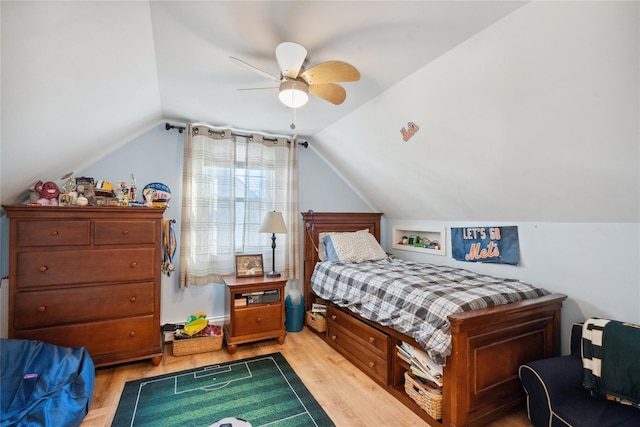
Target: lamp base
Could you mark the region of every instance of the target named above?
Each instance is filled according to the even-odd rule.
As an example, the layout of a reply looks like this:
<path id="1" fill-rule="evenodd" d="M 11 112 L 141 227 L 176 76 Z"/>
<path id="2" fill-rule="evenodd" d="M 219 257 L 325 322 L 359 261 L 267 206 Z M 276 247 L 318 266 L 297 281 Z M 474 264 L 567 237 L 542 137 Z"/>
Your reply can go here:
<path id="1" fill-rule="evenodd" d="M 281 273 L 274 271 L 272 271 L 268 273 L 265 275 L 268 277 L 280 277 L 281 275 Z"/>

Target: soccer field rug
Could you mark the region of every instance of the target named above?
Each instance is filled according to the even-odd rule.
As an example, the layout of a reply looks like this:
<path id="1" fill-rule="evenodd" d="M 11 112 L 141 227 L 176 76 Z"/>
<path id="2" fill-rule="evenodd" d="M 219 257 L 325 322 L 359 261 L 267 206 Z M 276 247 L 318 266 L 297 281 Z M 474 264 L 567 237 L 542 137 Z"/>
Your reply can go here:
<path id="1" fill-rule="evenodd" d="M 126 383 L 111 427 L 136 426 L 154 426 L 207 427 L 223 419 L 234 418 L 248 422 L 252 427 L 267 426 L 282 427 L 335 426 L 331 420 L 313 397 L 281 353 L 266 355 L 132 381 Z M 248 424 L 237 421 L 232 427 Z"/>

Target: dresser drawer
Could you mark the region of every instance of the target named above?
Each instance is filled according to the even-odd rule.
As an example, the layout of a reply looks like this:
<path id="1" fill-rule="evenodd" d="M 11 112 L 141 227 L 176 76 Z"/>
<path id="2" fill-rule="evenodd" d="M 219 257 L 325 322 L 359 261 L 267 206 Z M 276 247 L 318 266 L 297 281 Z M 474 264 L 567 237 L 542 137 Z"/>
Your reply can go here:
<path id="1" fill-rule="evenodd" d="M 125 319 L 121 319 L 99 322 L 92 322 L 28 330 L 16 331 L 15 338 L 37 340 L 68 347 L 86 347 L 92 357 L 110 353 L 124 352 L 160 346 L 161 340 L 159 322 L 155 320 L 153 316 L 142 316 Z"/>
<path id="2" fill-rule="evenodd" d="M 376 354 L 380 357 L 386 360 L 388 359 L 389 343 L 389 337 L 384 333 L 361 321 L 356 318 L 344 313 L 331 305 L 327 307 L 327 314 L 328 326 L 335 324 L 347 330 L 361 341 L 363 346 L 368 347 L 368 350 Z"/>
<path id="3" fill-rule="evenodd" d="M 387 361 L 369 350 L 367 346 L 362 345 L 361 341 L 348 331 L 333 323 L 329 323 L 327 333 L 329 344 L 348 359 L 371 377 L 375 379 L 384 385 L 387 385 L 388 379 L 388 365 Z"/>
<path id="4" fill-rule="evenodd" d="M 151 220 L 147 221 L 107 220 L 96 220 L 94 224 L 94 245 L 127 244 L 151 244 L 156 243 L 156 239 L 159 237 L 155 231 L 155 222 Z"/>
<path id="5" fill-rule="evenodd" d="M 158 255 L 155 248 L 131 248 L 129 249 L 105 249 L 101 250 L 73 251 L 23 252 L 17 254 L 17 275 L 19 279 L 16 285 L 17 289 L 24 289 L 55 285 L 70 285 L 95 283 L 153 280 L 156 274 L 155 268 Z"/>
<path id="6" fill-rule="evenodd" d="M 100 320 L 150 314 L 154 313 L 154 282 L 98 286 L 50 290 L 18 292 L 15 296 L 15 329 L 22 329 Z"/>
<path id="7" fill-rule="evenodd" d="M 18 247 L 30 247 L 82 245 L 90 245 L 90 239 L 91 221 L 87 220 L 18 220 L 16 226 L 16 239 Z"/>
<path id="8" fill-rule="evenodd" d="M 233 325 L 234 336 L 238 336 L 262 333 L 266 333 L 270 331 L 277 331 L 283 329 L 284 321 L 282 317 L 282 308 L 281 304 L 271 304 L 257 307 L 249 307 L 236 310 Z"/>

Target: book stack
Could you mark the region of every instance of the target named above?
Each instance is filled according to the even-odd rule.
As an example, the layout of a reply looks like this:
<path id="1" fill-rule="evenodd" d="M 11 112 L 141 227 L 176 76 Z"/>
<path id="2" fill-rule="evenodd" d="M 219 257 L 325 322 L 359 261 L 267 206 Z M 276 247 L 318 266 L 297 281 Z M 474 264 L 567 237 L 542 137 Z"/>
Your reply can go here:
<path id="1" fill-rule="evenodd" d="M 314 303 L 312 305 L 312 312 L 315 313 L 326 313 L 326 304 Z"/>
<path id="2" fill-rule="evenodd" d="M 264 290 L 266 291 L 253 292 L 238 294 L 236 294 L 234 301 L 234 306 L 238 307 L 255 304 L 260 304 L 267 303 L 276 302 L 280 301 L 280 290 Z"/>
<path id="3" fill-rule="evenodd" d="M 442 387 L 443 383 L 442 378 L 443 371 L 441 366 L 435 363 L 431 357 L 423 350 L 415 347 L 403 341 L 397 348 L 399 357 L 410 365 L 412 374 L 417 377 L 432 383 L 438 387 Z"/>

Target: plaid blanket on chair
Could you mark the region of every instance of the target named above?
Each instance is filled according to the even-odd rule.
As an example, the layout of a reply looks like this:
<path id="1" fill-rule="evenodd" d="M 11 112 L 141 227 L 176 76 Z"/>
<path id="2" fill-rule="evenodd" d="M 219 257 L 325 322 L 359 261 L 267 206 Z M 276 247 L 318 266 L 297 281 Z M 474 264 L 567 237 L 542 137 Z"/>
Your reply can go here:
<path id="1" fill-rule="evenodd" d="M 379 324 L 390 327 L 415 339 L 439 365 L 444 365 L 446 357 L 451 353 L 451 333 L 448 315 L 472 310 L 500 305 L 547 295 L 547 291 L 513 279 L 500 279 L 457 268 L 420 263 L 390 257 L 382 260 L 352 264 L 337 263 L 328 261 L 317 263 L 311 279 L 312 289 L 317 295 Z"/>
<path id="2" fill-rule="evenodd" d="M 604 319 L 591 318 L 583 324 L 582 341 L 583 385 L 596 397 L 604 397 L 608 399 L 640 408 L 640 325 Z"/>

